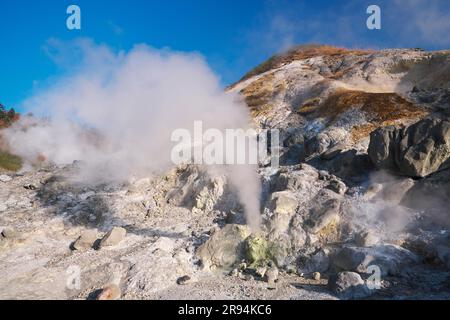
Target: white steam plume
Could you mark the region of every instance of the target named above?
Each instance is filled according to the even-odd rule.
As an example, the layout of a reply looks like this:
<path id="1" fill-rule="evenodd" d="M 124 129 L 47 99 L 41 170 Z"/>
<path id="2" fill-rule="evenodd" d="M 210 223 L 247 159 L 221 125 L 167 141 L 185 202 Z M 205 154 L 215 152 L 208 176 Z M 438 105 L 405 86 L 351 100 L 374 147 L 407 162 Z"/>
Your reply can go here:
<path id="1" fill-rule="evenodd" d="M 128 52 L 116 53 L 104 46 L 98 46 L 87 40 L 79 40 L 75 43 L 58 45 L 63 53 L 75 52 L 78 60 L 72 61 L 63 54 L 62 59 L 72 65 L 66 74 L 55 81 L 50 87 L 40 91 L 25 101 L 23 108 L 38 115 L 50 115 L 48 121 L 38 121 L 25 117 L 20 122 L 5 132 L 5 136 L 13 152 L 30 161 L 41 155 L 57 164 L 66 164 L 80 159 L 88 165 L 82 175 L 88 182 L 109 179 L 126 179 L 131 175 L 143 175 L 161 172 L 173 166 L 169 156 L 174 143 L 170 141 L 172 131 L 179 128 L 193 129 L 194 121 L 202 120 L 204 129 L 215 128 L 220 130 L 251 127 L 251 121 L 247 108 L 235 95 L 224 92 L 217 79 L 200 55 L 153 49 L 145 45 L 138 45 Z M 253 165 L 239 167 L 240 175 L 229 174 L 230 181 L 237 187 L 247 215 L 247 219 L 250 225 L 259 223 L 259 181 Z"/>

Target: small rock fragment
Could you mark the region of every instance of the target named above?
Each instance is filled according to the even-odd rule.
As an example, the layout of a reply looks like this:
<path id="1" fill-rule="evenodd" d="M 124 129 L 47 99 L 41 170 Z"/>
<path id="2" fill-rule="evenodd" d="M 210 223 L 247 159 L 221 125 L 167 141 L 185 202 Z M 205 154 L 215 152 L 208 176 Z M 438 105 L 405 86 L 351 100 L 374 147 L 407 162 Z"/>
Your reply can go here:
<path id="1" fill-rule="evenodd" d="M 317 281 L 319 281 L 321 278 L 321 274 L 318 272 L 314 272 L 313 275 L 313 279 Z"/>
<path id="2" fill-rule="evenodd" d="M 318 172 L 319 178 L 319 180 L 328 180 L 330 179 L 330 175 L 327 171 L 323 170 L 321 170 Z"/>
<path id="3" fill-rule="evenodd" d="M 246 281 L 250 281 L 252 278 L 253 277 L 249 274 L 244 273 L 240 271 L 239 270 L 238 275 L 239 279 Z"/>
<path id="4" fill-rule="evenodd" d="M 296 271 L 296 267 L 292 265 L 289 265 L 285 267 L 286 272 L 289 274 L 295 274 L 297 270 Z"/>
<path id="5" fill-rule="evenodd" d="M 383 185 L 378 183 L 375 183 L 369 186 L 369 187 L 363 195 L 363 199 L 367 201 L 371 200 L 372 199 L 383 189 Z"/>
<path id="6" fill-rule="evenodd" d="M 335 192 L 341 195 L 343 195 L 346 193 L 347 189 L 347 187 L 344 182 L 341 181 L 336 179 L 334 179 L 329 182 L 329 185 L 326 186 L 326 188 Z"/>
<path id="7" fill-rule="evenodd" d="M 235 276 L 236 278 L 239 274 L 239 270 L 236 268 L 235 268 L 231 270 L 229 274 L 231 276 Z"/>
<path id="8" fill-rule="evenodd" d="M 267 282 L 268 282 L 270 288 L 274 288 L 275 287 L 275 283 L 278 278 L 278 276 L 279 272 L 277 267 L 273 266 L 266 271 Z"/>
<path id="9" fill-rule="evenodd" d="M 7 239 L 14 239 L 18 237 L 18 234 L 13 228 L 7 227 L 3 229 L 1 233 L 2 237 L 6 238 Z"/>
<path id="10" fill-rule="evenodd" d="M 191 281 L 191 277 L 187 276 L 189 275 L 184 275 L 186 276 L 179 277 L 176 282 L 177 282 L 178 285 L 184 285 L 190 282 Z"/>
<path id="11" fill-rule="evenodd" d="M 4 182 L 5 183 L 11 181 L 12 179 L 10 176 L 6 175 L 0 175 L 0 182 Z"/>
<path id="12" fill-rule="evenodd" d="M 267 269 L 266 267 L 257 267 L 255 271 L 258 276 L 262 278 L 265 276 Z"/>
<path id="13" fill-rule="evenodd" d="M 33 184 L 27 184 L 23 186 L 25 189 L 30 190 L 35 190 L 38 188 Z"/>
<path id="14" fill-rule="evenodd" d="M 73 247 L 74 249 L 79 250 L 87 249 L 92 248 L 94 244 L 97 239 L 97 230 L 95 229 L 93 230 L 87 230 L 83 231 L 80 237 L 74 242 Z"/>
<path id="15" fill-rule="evenodd" d="M 121 291 L 119 287 L 115 284 L 111 284 L 102 289 L 102 290 L 97 297 L 96 300 L 115 300 L 119 299 L 121 295 Z"/>
<path id="16" fill-rule="evenodd" d="M 332 159 L 342 152 L 346 147 L 344 144 L 338 144 L 330 148 L 324 152 L 320 155 L 321 159 L 326 160 L 330 160 Z"/>
<path id="17" fill-rule="evenodd" d="M 126 229 L 125 229 L 121 227 L 115 227 L 110 231 L 101 239 L 100 243 L 100 247 L 109 246 L 114 246 L 118 244 L 125 238 L 126 234 Z"/>
<path id="18" fill-rule="evenodd" d="M 241 262 L 243 263 L 240 263 L 238 267 L 239 269 L 239 270 L 243 271 L 243 270 L 247 269 L 247 264 L 245 262 Z"/>

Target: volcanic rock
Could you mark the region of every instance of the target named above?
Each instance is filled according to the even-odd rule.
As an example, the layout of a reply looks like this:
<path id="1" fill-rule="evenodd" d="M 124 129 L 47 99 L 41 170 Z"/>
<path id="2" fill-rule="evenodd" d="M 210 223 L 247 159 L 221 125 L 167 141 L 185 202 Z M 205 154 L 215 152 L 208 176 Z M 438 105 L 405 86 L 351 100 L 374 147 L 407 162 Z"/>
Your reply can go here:
<path id="1" fill-rule="evenodd" d="M 244 240 L 250 235 L 250 231 L 248 227 L 243 225 L 228 224 L 222 229 L 216 232 L 197 250 L 197 254 L 202 261 L 204 268 L 217 268 L 230 269 L 242 260 L 245 256 L 244 245 Z"/>
<path id="2" fill-rule="evenodd" d="M 360 299 L 366 297 L 370 295 L 370 291 L 366 285 L 364 281 L 358 273 L 352 272 L 340 272 L 340 273 L 333 275 L 329 278 L 328 285 L 329 288 L 342 299 Z"/>
<path id="3" fill-rule="evenodd" d="M 98 238 L 98 235 L 97 230 L 87 230 L 83 231 L 79 238 L 73 243 L 73 248 L 77 250 L 80 250 L 92 248 L 94 244 Z"/>
<path id="4" fill-rule="evenodd" d="M 411 177 L 425 177 L 437 171 L 445 169 L 450 167 L 450 123 L 449 119 L 435 119 L 427 118 L 416 123 L 406 128 L 399 129 L 392 126 L 380 128 L 374 131 L 371 136 L 368 152 L 370 158 L 377 168 L 384 169 L 403 175 Z"/>
<path id="5" fill-rule="evenodd" d="M 388 275 L 386 274 L 396 275 L 400 274 L 403 266 L 416 263 L 418 262 L 418 257 L 407 249 L 394 245 L 378 245 L 370 247 L 357 247 L 347 246 L 340 250 L 332 259 L 332 264 L 340 270 L 351 271 L 362 273 L 368 272 L 368 267 L 374 265 L 379 267 L 382 275 Z"/>
<path id="6" fill-rule="evenodd" d="M 126 229 L 125 229 L 121 227 L 115 227 L 107 233 L 101 240 L 99 246 L 100 244 L 100 247 L 114 246 L 118 244 L 125 238 L 126 234 Z"/>

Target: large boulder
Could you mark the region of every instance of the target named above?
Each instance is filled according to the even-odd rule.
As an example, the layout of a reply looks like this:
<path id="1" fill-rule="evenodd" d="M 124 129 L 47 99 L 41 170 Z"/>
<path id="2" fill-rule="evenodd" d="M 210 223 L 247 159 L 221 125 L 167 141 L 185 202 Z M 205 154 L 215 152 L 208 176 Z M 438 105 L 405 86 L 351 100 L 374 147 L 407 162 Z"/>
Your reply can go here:
<path id="1" fill-rule="evenodd" d="M 360 299 L 368 296 L 371 294 L 371 290 L 367 286 L 364 281 L 358 273 L 352 272 L 341 272 L 331 276 L 328 282 L 329 289 L 333 291 L 339 298 L 344 299 Z"/>
<path id="2" fill-rule="evenodd" d="M 410 251 L 399 246 L 393 245 L 376 245 L 369 247 L 361 247 L 347 246 L 341 249 L 332 259 L 332 264 L 337 270 L 352 271 L 362 273 L 369 273 L 369 266 L 378 266 L 380 269 L 381 275 L 388 275 L 386 274 L 396 275 L 400 274 L 402 269 L 406 265 L 418 262 L 418 257 Z"/>
<path id="3" fill-rule="evenodd" d="M 272 194 L 271 199 L 271 206 L 273 210 L 274 213 L 286 215 L 293 215 L 298 205 L 298 202 L 294 194 L 290 191 L 280 191 L 282 192 L 277 192 Z"/>
<path id="4" fill-rule="evenodd" d="M 313 234 L 318 234 L 327 237 L 331 234 L 336 234 L 338 225 L 340 220 L 341 206 L 341 197 L 333 191 L 323 188 L 313 200 L 313 205 L 309 211 L 309 215 L 305 223 L 305 227 L 307 231 Z"/>
<path id="5" fill-rule="evenodd" d="M 276 192 L 271 195 L 270 203 L 270 207 L 273 211 L 273 215 L 270 221 L 270 230 L 276 233 L 281 233 L 286 232 L 288 228 L 292 217 L 295 213 L 296 209 L 298 205 L 298 202 L 294 194 L 290 191 L 283 191 L 279 192 Z"/>
<path id="6" fill-rule="evenodd" d="M 415 182 L 414 186 L 408 190 L 406 194 L 402 199 L 401 204 L 419 211 L 420 210 L 424 219 L 421 224 L 427 223 L 431 226 L 436 225 L 446 229 L 450 228 L 450 211 L 448 208 L 448 199 L 450 199 L 450 168 L 436 173 L 425 178 Z"/>
<path id="7" fill-rule="evenodd" d="M 307 274 L 311 274 L 317 272 L 323 273 L 327 271 L 329 267 L 330 263 L 329 258 L 329 249 L 321 249 L 310 256 L 304 255 L 300 255 L 298 259 L 298 267 L 297 271 L 300 275 L 302 273 Z"/>
<path id="8" fill-rule="evenodd" d="M 226 270 L 231 269 L 245 257 L 245 245 L 244 240 L 248 238 L 251 232 L 246 225 L 228 224 L 222 229 L 214 233 L 202 246 L 198 248 L 197 254 L 201 260 L 205 268 L 210 269 L 224 269 Z"/>
<path id="9" fill-rule="evenodd" d="M 380 128 L 371 133 L 370 142 L 368 152 L 370 158 L 376 167 L 380 169 L 385 169 L 401 175 L 405 175 L 411 177 L 424 177 L 430 174 L 450 167 L 450 118 L 443 119 L 435 118 L 427 118 L 416 123 L 406 128 L 396 128 L 391 126 Z"/>

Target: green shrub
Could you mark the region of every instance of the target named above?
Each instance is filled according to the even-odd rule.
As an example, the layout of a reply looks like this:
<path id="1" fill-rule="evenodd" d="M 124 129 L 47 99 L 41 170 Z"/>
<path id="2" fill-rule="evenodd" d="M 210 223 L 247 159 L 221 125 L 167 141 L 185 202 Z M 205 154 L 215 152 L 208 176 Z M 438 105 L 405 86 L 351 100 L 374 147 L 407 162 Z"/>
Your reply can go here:
<path id="1" fill-rule="evenodd" d="M 11 154 L 7 152 L 1 151 L 0 152 L 0 168 L 2 168 L 11 171 L 17 171 L 21 168 L 22 164 L 22 161 L 20 157 Z"/>

